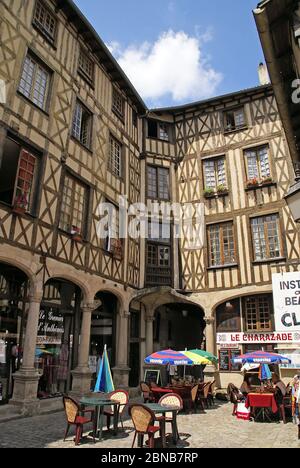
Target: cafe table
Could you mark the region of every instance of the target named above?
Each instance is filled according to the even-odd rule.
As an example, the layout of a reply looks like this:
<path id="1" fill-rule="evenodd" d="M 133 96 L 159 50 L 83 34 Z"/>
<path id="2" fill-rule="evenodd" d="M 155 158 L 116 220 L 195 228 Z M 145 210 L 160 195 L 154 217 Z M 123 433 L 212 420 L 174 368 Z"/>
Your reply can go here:
<path id="1" fill-rule="evenodd" d="M 177 408 L 170 406 L 163 406 L 159 404 L 154 403 L 150 403 L 145 405 L 147 407 L 151 410 L 152 410 L 155 415 L 159 414 L 165 417 L 161 418 L 157 418 L 157 422 L 159 420 L 161 429 L 162 437 L 163 448 L 167 447 L 166 446 L 166 428 L 165 415 L 168 413 L 172 413 L 172 437 L 174 445 L 176 445 L 179 439 L 178 435 L 177 418 L 178 408 Z"/>
<path id="2" fill-rule="evenodd" d="M 171 389 L 168 387 L 154 387 L 150 389 L 152 390 L 151 391 L 154 396 L 156 402 L 158 402 L 163 395 L 173 393 L 172 389 Z"/>
<path id="3" fill-rule="evenodd" d="M 101 396 L 99 397 L 88 397 L 80 399 L 80 405 L 83 407 L 95 407 L 96 411 L 95 420 L 95 424 L 96 432 L 98 435 L 99 441 L 103 440 L 104 411 L 106 407 L 112 407 L 114 411 L 113 426 L 114 426 L 113 433 L 116 437 L 118 430 L 118 426 L 120 403 L 117 401 L 113 401 L 108 398 Z"/>
<path id="4" fill-rule="evenodd" d="M 271 421 L 271 416 L 270 418 L 271 412 L 275 415 L 278 411 L 278 405 L 277 405 L 274 393 L 250 393 L 247 397 L 246 404 L 246 408 L 250 408 L 254 415 L 255 421 L 257 421 L 261 415 L 264 422 L 267 418 L 267 420 Z M 257 409 L 261 410 L 256 415 L 255 413 Z"/>

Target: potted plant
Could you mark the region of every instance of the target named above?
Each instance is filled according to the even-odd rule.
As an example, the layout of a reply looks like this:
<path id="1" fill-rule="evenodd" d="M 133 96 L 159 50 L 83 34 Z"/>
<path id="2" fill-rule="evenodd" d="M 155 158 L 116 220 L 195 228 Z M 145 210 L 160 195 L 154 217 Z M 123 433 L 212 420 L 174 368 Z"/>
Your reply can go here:
<path id="1" fill-rule="evenodd" d="M 256 178 L 254 178 L 247 181 L 247 188 L 251 188 L 259 186 L 259 180 Z"/>
<path id="2" fill-rule="evenodd" d="M 222 184 L 218 186 L 217 189 L 217 193 L 220 195 L 224 195 L 228 193 L 228 188 L 223 184 Z"/>
<path id="3" fill-rule="evenodd" d="M 262 185 L 269 185 L 273 183 L 273 180 L 271 176 L 270 176 L 263 178 L 261 182 Z"/>
<path id="4" fill-rule="evenodd" d="M 77 242 L 81 242 L 82 240 L 82 238 L 81 229 L 76 226 L 72 226 L 71 232 L 72 238 L 73 240 Z"/>
<path id="5" fill-rule="evenodd" d="M 20 193 L 20 194 L 16 196 L 14 201 L 13 208 L 13 212 L 17 214 L 24 214 L 26 211 L 28 207 L 28 203 L 27 196 L 25 193 Z"/>
<path id="6" fill-rule="evenodd" d="M 207 198 L 211 198 L 215 196 L 215 192 L 213 188 L 208 188 L 208 187 L 204 189 L 204 197 Z"/>

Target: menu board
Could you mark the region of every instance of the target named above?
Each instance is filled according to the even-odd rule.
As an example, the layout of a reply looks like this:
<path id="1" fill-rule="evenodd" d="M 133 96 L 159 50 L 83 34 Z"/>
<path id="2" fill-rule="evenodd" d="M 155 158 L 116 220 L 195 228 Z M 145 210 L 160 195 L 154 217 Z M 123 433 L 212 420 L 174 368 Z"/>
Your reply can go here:
<path id="1" fill-rule="evenodd" d="M 230 350 L 226 349 L 224 350 L 220 350 L 219 353 L 219 363 L 220 371 L 230 371 Z"/>
<path id="2" fill-rule="evenodd" d="M 221 349 L 219 352 L 219 367 L 220 371 L 228 371 L 226 372 L 235 371 L 239 371 L 240 369 L 240 364 L 236 364 L 232 363 L 232 359 L 238 356 L 240 356 L 241 352 L 240 349 Z"/>
<path id="3" fill-rule="evenodd" d="M 156 370 L 147 369 L 145 372 L 144 381 L 149 384 L 152 382 L 156 383 L 157 385 L 161 384 L 161 375 L 160 370 Z"/>

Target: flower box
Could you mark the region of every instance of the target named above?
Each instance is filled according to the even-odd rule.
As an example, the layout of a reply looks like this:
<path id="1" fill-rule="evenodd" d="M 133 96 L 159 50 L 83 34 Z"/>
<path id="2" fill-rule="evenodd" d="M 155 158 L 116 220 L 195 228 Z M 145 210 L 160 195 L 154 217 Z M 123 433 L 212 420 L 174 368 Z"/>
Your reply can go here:
<path id="1" fill-rule="evenodd" d="M 229 194 L 229 191 L 227 187 L 222 185 L 223 186 L 218 186 L 217 189 L 217 194 L 220 196 L 225 196 Z"/>
<path id="2" fill-rule="evenodd" d="M 250 179 L 252 180 L 248 180 L 247 183 L 247 188 L 250 188 L 248 189 L 258 187 L 260 184 L 258 179 Z"/>
<path id="3" fill-rule="evenodd" d="M 73 225 L 71 231 L 72 239 L 76 242 L 82 242 L 82 236 L 81 231 L 78 227 L 74 226 Z"/>
<path id="4" fill-rule="evenodd" d="M 212 189 L 211 189 L 208 188 L 204 190 L 204 198 L 208 199 L 210 198 L 214 198 L 216 194 L 214 190 Z"/>

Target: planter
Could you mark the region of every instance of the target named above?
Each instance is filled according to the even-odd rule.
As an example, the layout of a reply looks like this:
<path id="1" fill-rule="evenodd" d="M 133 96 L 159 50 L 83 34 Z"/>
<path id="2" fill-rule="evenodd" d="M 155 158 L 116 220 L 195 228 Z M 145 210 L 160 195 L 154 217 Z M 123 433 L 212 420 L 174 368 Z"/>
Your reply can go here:
<path id="1" fill-rule="evenodd" d="M 79 234 L 76 234 L 72 235 L 72 240 L 76 242 L 82 242 L 83 239 L 81 235 Z"/>
<path id="2" fill-rule="evenodd" d="M 15 205 L 14 207 L 13 205 L 13 213 L 19 215 L 24 215 L 26 212 L 26 208 L 24 207 L 19 206 Z"/>
<path id="3" fill-rule="evenodd" d="M 215 198 L 216 194 L 213 190 L 212 192 L 204 192 L 204 198 L 207 199 Z"/>
<path id="4" fill-rule="evenodd" d="M 219 196 L 225 196 L 229 195 L 229 190 L 224 190 L 222 191 L 218 191 L 217 194 Z"/>
<path id="5" fill-rule="evenodd" d="M 263 187 L 270 186 L 274 184 L 274 182 L 271 178 L 270 180 L 266 180 L 261 182 L 261 184 Z"/>

